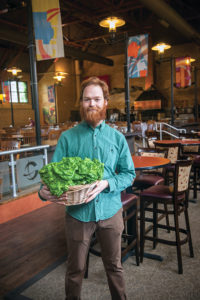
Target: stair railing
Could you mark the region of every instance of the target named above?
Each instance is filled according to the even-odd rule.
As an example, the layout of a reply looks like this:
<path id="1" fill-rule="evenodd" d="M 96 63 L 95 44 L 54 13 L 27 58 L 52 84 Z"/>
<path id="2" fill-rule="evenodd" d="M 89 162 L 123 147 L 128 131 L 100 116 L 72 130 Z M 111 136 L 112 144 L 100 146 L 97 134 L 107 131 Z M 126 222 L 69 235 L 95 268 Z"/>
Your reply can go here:
<path id="1" fill-rule="evenodd" d="M 175 138 L 179 138 L 179 132 L 180 133 L 186 133 L 186 129 L 179 129 L 167 123 L 161 122 L 156 122 L 155 124 L 155 128 L 156 132 L 159 132 L 160 134 L 160 140 L 162 140 L 163 134 L 164 133 Z M 174 130 L 178 135 L 176 135 L 172 133 L 169 131 L 162 129 L 165 127 L 166 127 L 170 129 L 170 130 Z"/>

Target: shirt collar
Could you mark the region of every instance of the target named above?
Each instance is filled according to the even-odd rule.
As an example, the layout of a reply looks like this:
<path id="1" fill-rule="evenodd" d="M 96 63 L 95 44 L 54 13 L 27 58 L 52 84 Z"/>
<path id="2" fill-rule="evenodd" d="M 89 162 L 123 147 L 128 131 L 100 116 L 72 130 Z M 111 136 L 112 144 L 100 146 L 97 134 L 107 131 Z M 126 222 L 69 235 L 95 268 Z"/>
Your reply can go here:
<path id="1" fill-rule="evenodd" d="M 100 131 L 104 129 L 105 125 L 105 120 L 103 120 L 103 122 L 95 128 L 94 128 L 87 123 L 86 121 L 82 121 L 82 124 L 86 127 L 88 127 L 92 129 L 93 130 L 99 130 Z"/>

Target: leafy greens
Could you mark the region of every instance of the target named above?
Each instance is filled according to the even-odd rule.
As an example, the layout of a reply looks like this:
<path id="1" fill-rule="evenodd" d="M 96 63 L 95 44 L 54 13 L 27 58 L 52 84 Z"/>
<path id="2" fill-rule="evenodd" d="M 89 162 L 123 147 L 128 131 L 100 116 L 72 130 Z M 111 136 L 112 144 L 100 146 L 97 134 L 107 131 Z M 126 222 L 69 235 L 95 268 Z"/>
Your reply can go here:
<path id="1" fill-rule="evenodd" d="M 79 157 L 65 157 L 59 162 L 53 162 L 46 165 L 39 171 L 40 176 L 42 180 L 48 187 L 53 195 L 60 196 L 63 192 L 67 191 L 70 186 L 78 185 L 89 184 L 97 180 L 101 180 L 103 177 L 104 168 L 104 164 L 97 159 L 92 160 L 88 158 L 82 159 Z"/>

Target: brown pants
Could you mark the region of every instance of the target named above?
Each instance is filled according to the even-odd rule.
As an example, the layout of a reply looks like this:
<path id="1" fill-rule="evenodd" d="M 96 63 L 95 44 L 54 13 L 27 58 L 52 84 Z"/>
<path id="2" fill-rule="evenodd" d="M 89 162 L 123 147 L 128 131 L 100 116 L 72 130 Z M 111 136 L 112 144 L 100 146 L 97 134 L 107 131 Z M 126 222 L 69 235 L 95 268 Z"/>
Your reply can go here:
<path id="1" fill-rule="evenodd" d="M 66 300 L 81 300 L 81 293 L 82 281 L 84 276 L 86 264 L 86 260 L 90 244 L 90 239 L 95 231 L 101 248 L 101 254 L 107 277 L 112 300 L 126 300 L 125 287 L 123 276 L 123 269 L 121 263 L 121 237 L 124 227 L 122 215 L 122 208 L 113 217 L 108 219 L 97 222 L 81 222 L 67 214 L 66 215 L 66 233 L 68 257 L 67 262 L 67 268 L 65 285 L 66 293 Z"/>

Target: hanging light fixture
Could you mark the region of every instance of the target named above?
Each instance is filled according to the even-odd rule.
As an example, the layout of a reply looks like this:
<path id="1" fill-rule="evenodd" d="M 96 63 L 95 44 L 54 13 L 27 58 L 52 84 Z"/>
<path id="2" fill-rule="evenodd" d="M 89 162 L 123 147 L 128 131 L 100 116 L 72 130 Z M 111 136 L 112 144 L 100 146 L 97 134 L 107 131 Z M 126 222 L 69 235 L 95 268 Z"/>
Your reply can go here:
<path id="1" fill-rule="evenodd" d="M 17 76 L 17 73 L 22 72 L 22 70 L 18 68 L 14 67 L 10 68 L 9 69 L 8 67 L 7 72 L 11 72 L 13 76 Z"/>
<path id="2" fill-rule="evenodd" d="M 100 26 L 105 28 L 109 28 L 109 32 L 116 32 L 116 28 L 125 25 L 125 21 L 123 19 L 113 16 L 106 18 L 99 22 L 99 24 Z"/>
<path id="3" fill-rule="evenodd" d="M 69 73 L 61 72 L 57 72 L 55 76 L 53 78 L 57 80 L 57 82 L 61 83 L 62 79 L 66 78 L 67 77 L 63 75 L 67 75 Z"/>
<path id="4" fill-rule="evenodd" d="M 158 51 L 159 55 L 160 54 L 164 53 L 164 51 L 169 49 L 172 47 L 168 44 L 164 44 L 166 43 L 162 42 L 160 43 L 159 43 L 152 47 L 152 50 L 157 51 Z"/>
<path id="5" fill-rule="evenodd" d="M 0 104 L 4 103 L 3 102 L 3 98 L 4 99 L 6 95 L 5 94 L 1 94 L 0 92 Z"/>
<path id="6" fill-rule="evenodd" d="M 193 58 L 192 58 L 188 56 L 186 58 L 186 64 L 188 64 L 188 65 L 197 60 Z"/>

